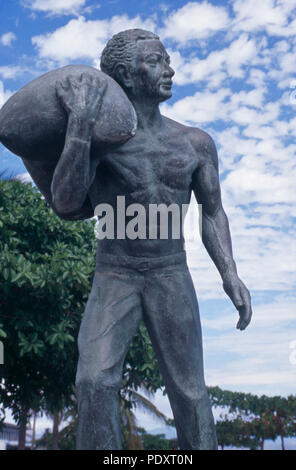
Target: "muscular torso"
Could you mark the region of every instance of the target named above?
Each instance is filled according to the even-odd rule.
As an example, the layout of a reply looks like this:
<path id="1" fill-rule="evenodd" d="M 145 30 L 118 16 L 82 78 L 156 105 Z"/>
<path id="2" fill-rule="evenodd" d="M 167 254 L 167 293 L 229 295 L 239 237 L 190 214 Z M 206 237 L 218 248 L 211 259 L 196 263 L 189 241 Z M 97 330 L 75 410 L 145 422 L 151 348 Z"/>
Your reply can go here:
<path id="1" fill-rule="evenodd" d="M 114 208 L 115 222 L 115 235 L 114 239 L 99 240 L 99 250 L 120 255 L 156 257 L 175 253 L 184 250 L 184 240 L 182 235 L 177 239 L 173 239 L 170 228 L 168 232 L 168 239 L 160 239 L 159 232 L 156 240 L 150 240 L 148 229 L 150 204 L 164 204 L 168 207 L 172 204 L 177 204 L 181 212 L 182 206 L 190 203 L 192 175 L 198 166 L 198 155 L 191 144 L 187 128 L 167 118 L 163 118 L 164 127 L 154 135 L 138 130 L 135 136 L 124 144 L 112 150 L 106 151 L 101 155 L 95 178 L 89 190 L 89 196 L 94 209 L 100 204 L 105 203 L 109 204 Z M 125 196 L 125 206 L 136 203 L 145 207 L 147 216 L 147 239 L 117 239 L 117 196 Z M 134 217 L 126 217 L 126 223 Z"/>

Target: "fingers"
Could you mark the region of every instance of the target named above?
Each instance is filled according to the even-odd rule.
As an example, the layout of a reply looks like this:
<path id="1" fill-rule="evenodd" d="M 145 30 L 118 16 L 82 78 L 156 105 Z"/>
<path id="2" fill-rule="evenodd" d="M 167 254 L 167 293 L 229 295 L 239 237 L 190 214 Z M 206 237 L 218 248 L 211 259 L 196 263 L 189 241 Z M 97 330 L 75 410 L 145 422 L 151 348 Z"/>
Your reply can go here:
<path id="1" fill-rule="evenodd" d="M 238 309 L 240 318 L 237 324 L 236 328 L 242 331 L 243 330 L 248 326 L 251 320 L 252 315 L 251 300 L 250 294 L 248 290 L 242 282 L 241 283 L 239 290 L 239 296 L 237 293 L 237 297 L 236 300 L 237 304 L 236 308 Z"/>
<path id="2" fill-rule="evenodd" d="M 62 96 L 65 91 L 67 91 L 67 86 L 65 82 L 61 80 L 58 80 L 56 83 L 56 91 L 58 95 L 58 96 Z"/>
<path id="3" fill-rule="evenodd" d="M 77 75 L 69 75 L 63 79 L 56 82 L 56 93 L 67 113 L 73 113 L 79 115 L 82 113 L 86 113 L 90 119 L 95 119 L 103 103 L 103 96 L 107 88 L 107 80 L 96 75 L 92 75 L 91 73 L 84 72 Z"/>
<path id="4" fill-rule="evenodd" d="M 100 87 L 101 95 L 102 95 L 106 92 L 107 86 L 108 84 L 106 79 L 104 79 L 100 81 Z"/>
<path id="5" fill-rule="evenodd" d="M 73 77 L 74 76 L 70 76 L 66 79 L 69 84 L 69 88 L 71 88 L 73 90 L 77 90 L 81 88 L 81 84 L 79 78 Z"/>
<path id="6" fill-rule="evenodd" d="M 251 308 L 249 309 L 246 308 L 246 306 L 244 306 L 239 310 L 240 318 L 236 326 L 236 328 L 242 331 L 243 330 L 245 330 L 250 323 L 252 315 L 252 311 Z"/>
<path id="7" fill-rule="evenodd" d="M 104 91 L 107 85 L 107 80 L 104 78 L 95 77 L 86 72 L 84 72 L 80 75 L 79 79 L 80 83 L 88 85 L 89 87 L 93 87 L 96 91 L 100 90 L 101 94 Z"/>
<path id="8" fill-rule="evenodd" d="M 245 330 L 248 325 L 249 324 L 243 321 L 239 320 L 239 322 L 237 324 L 236 328 L 241 331 Z"/>
<path id="9" fill-rule="evenodd" d="M 251 320 L 252 314 L 251 303 L 251 299 L 249 291 L 241 280 L 236 278 L 223 283 L 223 287 L 226 293 L 231 299 L 234 305 L 238 311 L 240 317 L 238 322 L 236 328 L 240 330 L 244 330 L 249 324 Z"/>
<path id="10" fill-rule="evenodd" d="M 251 300 L 249 292 L 246 290 L 247 291 L 242 293 L 242 297 L 243 305 L 238 309 L 240 318 L 237 324 L 237 329 L 242 330 L 246 329 L 247 325 L 248 326 L 251 321 L 252 315 Z"/>
<path id="11" fill-rule="evenodd" d="M 249 324 L 251 322 L 247 322 L 245 321 L 240 319 L 238 323 L 237 324 L 236 328 L 241 331 L 245 330 Z"/>
<path id="12" fill-rule="evenodd" d="M 62 80 L 58 80 L 56 83 L 56 90 L 59 95 L 61 95 L 66 92 L 70 89 L 76 90 L 85 87 L 89 89 L 90 91 L 92 88 L 94 92 L 100 92 L 101 96 L 106 90 L 107 86 L 107 80 L 103 78 L 95 77 L 88 73 L 84 72 L 78 77 L 71 75 Z"/>
<path id="13" fill-rule="evenodd" d="M 65 109 L 67 109 L 65 97 L 67 93 L 68 89 L 67 85 L 64 81 L 60 80 L 56 82 L 56 94 Z"/>

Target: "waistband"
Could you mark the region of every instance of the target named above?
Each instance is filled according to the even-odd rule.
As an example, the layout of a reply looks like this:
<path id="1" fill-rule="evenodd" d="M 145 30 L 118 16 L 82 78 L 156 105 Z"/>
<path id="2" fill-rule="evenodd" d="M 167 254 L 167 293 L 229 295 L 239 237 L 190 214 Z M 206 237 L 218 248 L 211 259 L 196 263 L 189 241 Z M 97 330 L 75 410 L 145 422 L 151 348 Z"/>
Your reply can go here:
<path id="1" fill-rule="evenodd" d="M 108 265 L 117 266 L 125 268 L 132 269 L 140 271 L 147 271 L 153 269 L 161 268 L 186 263 L 186 251 L 179 252 L 175 254 L 157 257 L 136 257 L 124 255 L 117 256 L 112 254 L 107 253 L 103 253 L 98 251 L 96 258 L 97 269 L 100 265 Z"/>

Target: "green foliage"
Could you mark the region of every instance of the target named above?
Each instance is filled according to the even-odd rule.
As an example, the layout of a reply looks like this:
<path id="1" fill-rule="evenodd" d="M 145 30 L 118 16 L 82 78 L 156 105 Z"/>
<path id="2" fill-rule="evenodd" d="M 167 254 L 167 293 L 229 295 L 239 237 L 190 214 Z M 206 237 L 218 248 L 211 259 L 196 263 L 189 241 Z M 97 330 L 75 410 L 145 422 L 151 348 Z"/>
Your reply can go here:
<path id="1" fill-rule="evenodd" d="M 145 429 L 141 428 L 137 428 L 137 430 L 141 438 L 143 445 L 144 450 L 172 450 L 176 448 L 176 443 L 174 440 L 170 440 L 166 439 L 164 434 L 161 434 L 155 435 L 147 433 Z"/>
<path id="2" fill-rule="evenodd" d="M 73 387 L 77 357 L 77 348 L 73 343 L 76 339 L 84 307 L 90 288 L 94 267 L 94 254 L 96 246 L 92 222 L 67 222 L 56 217 L 35 188 L 17 181 L 0 181 L 0 224 L 1 228 L 0 245 L 0 335 L 4 338 L 5 362 L 0 371 L 5 384 L 0 387 L 0 401 L 7 407 L 11 408 L 16 418 L 20 417 L 20 408 L 39 409 L 42 403 L 50 410 L 59 409 L 65 405 Z"/>
<path id="3" fill-rule="evenodd" d="M 146 327 L 142 321 L 139 327 L 139 332 L 135 337 L 133 341 L 132 346 L 129 350 L 125 362 L 123 379 L 124 389 L 129 390 L 133 389 L 137 390 L 140 387 L 144 387 L 147 391 L 154 392 L 164 385 L 158 368 L 158 364 L 149 336 Z"/>
<path id="4" fill-rule="evenodd" d="M 16 419 L 20 419 L 23 409 L 44 409 L 51 412 L 67 407 L 73 390 L 78 355 L 76 341 L 82 316 L 90 290 L 94 271 L 97 242 L 94 235 L 94 221 L 84 221 L 70 222 L 58 218 L 49 207 L 35 187 L 16 181 L 0 181 L 0 337 L 4 344 L 5 354 L 5 364 L 0 369 L 0 403 L 11 409 Z M 145 326 L 141 325 L 140 330 L 133 342 L 124 366 L 123 391 L 131 387 L 137 388 L 143 383 L 148 390 L 155 391 L 162 383 L 154 353 Z"/>
<path id="5" fill-rule="evenodd" d="M 284 446 L 284 437 L 296 437 L 296 396 L 283 397 L 279 396 L 269 397 L 265 395 L 259 396 L 248 393 L 236 392 L 222 390 L 218 387 L 208 387 L 208 392 L 214 406 L 219 407 L 227 408 L 229 412 L 236 416 L 230 419 L 226 414 L 222 420 L 218 421 L 216 426 L 219 445 L 223 446 L 230 445 L 235 447 L 264 448 L 264 440 L 269 439 L 274 440 L 280 436 L 282 441 L 282 446 Z"/>
<path id="6" fill-rule="evenodd" d="M 62 429 L 59 433 L 59 450 L 76 450 L 76 445 L 75 430 L 72 423 Z M 47 428 L 41 438 L 36 441 L 36 445 L 37 449 L 42 449 L 51 450 L 53 446 L 53 436 L 52 432 Z"/>
<path id="7" fill-rule="evenodd" d="M 251 423 L 246 421 L 240 416 L 233 418 L 229 417 L 226 413 L 226 415 L 221 415 L 219 419 L 216 424 L 216 430 L 218 442 L 223 450 L 225 446 L 229 446 L 239 448 L 244 448 L 257 449 L 259 442 L 256 436 L 254 436 L 252 431 L 250 428 Z"/>

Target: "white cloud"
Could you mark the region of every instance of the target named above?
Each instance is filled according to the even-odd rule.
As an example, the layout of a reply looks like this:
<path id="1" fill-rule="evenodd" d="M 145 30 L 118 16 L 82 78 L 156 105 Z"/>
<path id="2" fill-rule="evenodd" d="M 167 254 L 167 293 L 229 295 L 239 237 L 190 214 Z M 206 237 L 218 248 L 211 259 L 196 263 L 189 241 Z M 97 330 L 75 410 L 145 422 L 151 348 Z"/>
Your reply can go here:
<path id="1" fill-rule="evenodd" d="M 181 8 L 168 15 L 164 23 L 164 28 L 160 30 L 161 38 L 169 38 L 174 40 L 183 45 L 188 41 L 208 38 L 216 32 L 224 29 L 229 25 L 230 21 L 227 10 L 223 7 L 217 7 L 206 1 L 201 2 L 189 2 Z"/>
<path id="2" fill-rule="evenodd" d="M 296 46 L 295 39 L 289 38 L 289 40 L 282 40 L 278 41 L 271 47 L 265 48 L 264 53 L 266 64 L 265 62 L 266 71 L 269 71 L 266 74 L 266 79 L 276 82 L 278 88 L 289 88 L 289 85 L 292 80 L 295 79 L 295 68 L 293 65 L 296 52 Z M 296 29 L 295 27 L 294 38 L 296 38 Z M 288 29 L 290 30 L 290 25 Z"/>
<path id="3" fill-rule="evenodd" d="M 290 47 L 290 43 L 286 40 L 278 40 L 274 45 L 274 50 L 278 52 L 279 53 L 285 53 L 289 51 Z"/>
<path id="4" fill-rule="evenodd" d="M 28 172 L 24 173 L 22 173 L 17 175 L 17 176 L 13 179 L 18 180 L 24 183 L 33 183 L 33 179 L 32 178 Z"/>
<path id="5" fill-rule="evenodd" d="M 271 46 L 268 40 L 268 34 L 273 34 L 287 36 L 296 36 L 296 19 L 289 23 L 294 9 L 296 14 L 296 5 L 294 0 L 288 1 L 263 0 L 257 4 L 257 0 L 235 0 L 234 5 L 235 17 L 233 17 L 226 30 L 227 34 L 221 38 L 221 44 L 227 47 L 219 48 L 215 47 L 204 59 L 204 54 L 207 50 L 208 41 L 202 41 L 202 51 L 199 58 L 191 49 L 191 57 L 181 56 L 179 51 L 172 51 L 172 63 L 176 70 L 175 84 L 182 85 L 193 83 L 198 83 L 203 80 L 207 80 L 209 88 L 218 86 L 228 78 L 245 78 L 249 66 L 255 67 L 262 66 L 269 69 L 268 76 L 264 71 L 257 68 L 255 72 L 250 69 L 250 81 L 267 80 L 276 80 L 280 82 L 289 74 L 294 74 L 295 43 L 293 49 L 291 40 L 280 39 Z M 178 40 L 178 45 L 183 45 L 195 37 L 194 31 L 198 37 L 198 31 L 190 27 L 195 23 L 194 11 L 203 7 L 204 3 L 200 4 L 191 2 L 172 14 L 165 20 L 166 28 L 159 31 L 164 40 L 168 34 L 167 30 L 172 32 L 172 37 Z M 170 21 L 176 17 L 182 19 L 181 28 L 178 22 Z M 210 5 L 211 9 L 216 7 Z M 254 32 L 258 32 L 255 37 Z"/>
<path id="6" fill-rule="evenodd" d="M 254 39 L 250 39 L 247 34 L 243 34 L 234 40 L 226 47 L 222 49 L 212 51 L 206 58 L 202 59 L 195 57 L 187 59 L 181 56 L 179 51 L 170 51 L 172 66 L 176 69 L 175 83 L 179 85 L 183 85 L 191 83 L 198 83 L 205 80 L 208 82 L 208 86 L 215 89 L 229 77 L 234 78 L 243 78 L 246 72 L 247 67 L 251 62 L 253 66 L 259 62 L 258 52 L 262 46 L 259 42 Z"/>
<path id="7" fill-rule="evenodd" d="M 240 125 L 250 125 L 255 122 L 258 125 L 265 125 L 274 121 L 278 118 L 280 110 L 280 104 L 276 102 L 265 103 L 264 96 L 267 90 L 264 88 L 253 89 L 247 92 L 241 91 L 237 93 L 233 93 L 230 88 L 221 88 L 216 91 L 206 90 L 202 92 L 197 92 L 192 96 L 188 96 L 176 102 L 172 105 L 166 103 L 162 105 L 162 112 L 169 117 L 178 121 L 198 126 L 205 123 L 211 123 L 217 120 L 223 120 L 227 123 L 231 122 Z"/>
<path id="8" fill-rule="evenodd" d="M 14 78 L 18 75 L 22 74 L 24 70 L 19 66 L 0 66 L 0 76 L 4 79 L 9 79 Z"/>
<path id="9" fill-rule="evenodd" d="M 191 123 L 195 125 L 199 125 L 202 123 L 212 122 L 218 119 L 225 118 L 226 114 L 226 111 L 223 104 L 226 98 L 229 98 L 231 94 L 231 89 L 221 88 L 216 92 L 207 91 L 201 92 L 197 92 L 192 96 L 188 96 L 176 102 L 172 106 L 166 103 L 162 105 L 161 109 L 163 114 L 180 122 L 187 123 Z"/>
<path id="10" fill-rule="evenodd" d="M 232 95 L 230 100 L 232 105 L 236 107 L 239 107 L 243 105 L 258 108 L 262 108 L 265 96 L 267 92 L 267 88 L 265 87 L 258 87 L 249 91 L 245 91 L 243 90 L 239 92 Z"/>
<path id="11" fill-rule="evenodd" d="M 215 6 L 207 1 L 199 2 L 190 2 L 186 4 L 181 8 L 169 14 L 164 21 L 164 26 L 160 31 L 162 37 L 172 39 L 182 46 L 186 45 L 193 40 L 204 40 L 210 38 L 217 32 L 224 30 L 228 37 L 234 34 L 245 32 L 250 33 L 264 31 L 271 35 L 288 37 L 294 35 L 296 31 L 296 27 L 295 10 L 296 6 L 294 0 L 258 0 L 235 0 L 232 2 L 233 16 L 231 17 L 227 8 L 220 6 Z"/>
<path id="12" fill-rule="evenodd" d="M 239 275 L 252 292 L 291 291 L 295 288 L 296 280 L 296 264 L 295 231 L 291 228 L 293 212 L 293 204 L 283 203 L 261 203 L 255 207 L 250 206 L 245 197 L 245 189 L 243 184 L 240 191 L 230 189 L 223 184 L 223 202 L 229 220 L 231 232 L 234 256 L 237 266 Z M 196 241 L 185 244 L 188 255 L 188 261 L 196 288 L 200 299 L 225 299 L 226 295 L 222 287 L 222 281 L 218 272 L 201 242 Z M 235 307 L 230 303 L 228 308 L 233 312 L 232 323 L 236 318 Z M 237 177 L 236 184 L 239 185 L 240 172 L 233 171 L 233 177 Z M 245 204 L 246 208 L 242 209 L 238 205 L 238 199 L 240 204 Z M 256 187 L 254 191 L 257 195 L 261 188 Z M 294 218 L 296 214 L 294 209 Z"/>
<path id="13" fill-rule="evenodd" d="M 249 71 L 249 75 L 247 80 L 247 84 L 252 85 L 256 88 L 260 88 L 267 84 L 268 75 L 265 71 L 255 67 L 254 67 Z"/>
<path id="14" fill-rule="evenodd" d="M 259 110 L 254 109 L 247 106 L 237 106 L 237 107 L 230 105 L 228 109 L 228 119 L 231 117 L 234 122 L 240 125 L 250 125 L 255 122 L 258 125 L 263 125 L 274 121 L 278 118 L 280 110 L 280 104 L 277 102 L 270 102 L 266 104 Z"/>
<path id="15" fill-rule="evenodd" d="M 114 16 L 108 20 L 91 20 L 87 21 L 83 16 L 71 20 L 64 26 L 59 28 L 53 32 L 43 35 L 32 37 L 32 44 L 38 49 L 38 53 L 41 58 L 46 58 L 56 61 L 61 65 L 71 60 L 82 59 L 90 59 L 94 62 L 102 51 L 108 39 L 118 32 L 122 30 L 133 28 L 141 28 L 154 31 L 155 25 L 152 20 L 142 20 L 138 15 L 131 19 L 125 14 L 120 16 Z"/>
<path id="16" fill-rule="evenodd" d="M 0 81 L 0 109 L 3 105 L 12 94 L 13 93 L 9 90 L 5 90 L 4 88 L 4 85 L 2 81 Z"/>
<path id="17" fill-rule="evenodd" d="M 295 34 L 296 30 L 296 22 L 291 20 L 292 16 L 295 12 L 296 5 L 294 0 L 235 0 L 233 3 L 233 8 L 235 15 L 235 19 L 232 27 L 233 31 L 243 31 L 252 32 L 265 30 L 268 34 L 278 36 L 291 36 Z"/>
<path id="18" fill-rule="evenodd" d="M 52 14 L 72 14 L 76 15 L 81 9 L 85 4 L 87 0 L 23 0 L 23 5 L 31 10 L 49 13 Z"/>
<path id="19" fill-rule="evenodd" d="M 296 369 L 289 361 L 290 350 L 289 346 L 291 342 L 296 339 L 294 330 L 289 327 L 295 315 L 295 298 L 285 298 L 279 296 L 271 301 L 255 305 L 252 323 L 245 332 L 241 333 L 233 328 L 235 319 L 228 309 L 224 308 L 220 311 L 204 317 L 202 323 L 207 332 L 205 344 L 205 353 L 206 361 L 212 365 L 205 368 L 209 384 L 237 390 L 251 391 L 256 390 L 257 393 L 266 393 L 270 395 L 290 393 L 296 378 Z M 214 363 L 216 357 L 225 354 L 223 370 L 217 368 Z"/>
<path id="20" fill-rule="evenodd" d="M 0 43 L 4 46 L 11 46 L 12 42 L 16 40 L 16 35 L 12 32 L 7 32 L 0 36 Z"/>
<path id="21" fill-rule="evenodd" d="M 279 60 L 279 64 L 282 71 L 284 71 L 285 74 L 289 74 L 290 73 L 295 74 L 295 65 L 294 63 L 295 59 L 295 55 L 294 50 L 293 52 L 287 53 L 280 56 Z"/>
<path id="22" fill-rule="evenodd" d="M 252 158 L 248 163 L 248 157 L 244 157 L 237 165 L 235 170 L 228 175 L 223 183 L 224 189 L 230 191 L 232 196 L 237 201 L 241 200 L 241 203 L 261 202 L 269 204 L 274 203 L 293 203 L 295 199 L 294 180 L 295 182 L 296 172 L 287 174 L 280 174 L 266 170 L 261 172 L 260 168 L 251 168 L 250 162 L 252 165 Z"/>

